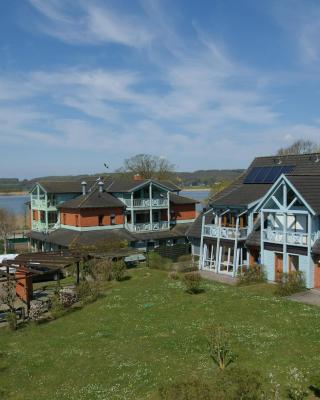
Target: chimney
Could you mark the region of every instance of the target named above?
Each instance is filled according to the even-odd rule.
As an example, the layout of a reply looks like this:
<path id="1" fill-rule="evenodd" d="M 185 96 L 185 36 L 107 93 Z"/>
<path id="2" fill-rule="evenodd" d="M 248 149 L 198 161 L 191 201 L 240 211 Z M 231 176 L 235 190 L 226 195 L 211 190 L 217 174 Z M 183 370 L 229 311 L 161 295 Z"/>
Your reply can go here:
<path id="1" fill-rule="evenodd" d="M 98 183 L 99 188 L 99 192 L 102 193 L 104 188 L 104 182 L 100 180 Z"/>
<path id="2" fill-rule="evenodd" d="M 86 188 L 87 184 L 84 180 L 82 183 L 81 181 L 82 189 L 82 194 L 85 195 L 86 195 Z"/>
<path id="3" fill-rule="evenodd" d="M 136 174 L 133 176 L 133 180 L 135 181 L 139 181 L 143 180 L 142 176 L 140 174 Z"/>

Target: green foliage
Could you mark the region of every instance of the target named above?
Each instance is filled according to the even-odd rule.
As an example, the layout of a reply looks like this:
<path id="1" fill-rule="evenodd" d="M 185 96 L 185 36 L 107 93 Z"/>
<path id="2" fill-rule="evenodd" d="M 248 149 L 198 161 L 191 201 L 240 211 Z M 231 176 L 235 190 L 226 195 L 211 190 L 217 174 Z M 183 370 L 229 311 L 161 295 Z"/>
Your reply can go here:
<path id="1" fill-rule="evenodd" d="M 305 377 L 302 371 L 301 371 L 297 368 L 291 368 L 289 371 L 287 388 L 288 398 L 292 400 L 302 400 L 308 396 L 308 392 L 306 389 L 307 384 L 306 381 Z"/>
<path id="2" fill-rule="evenodd" d="M 171 271 L 168 273 L 168 277 L 171 279 L 175 280 L 179 280 L 180 278 L 180 277 L 177 271 Z"/>
<path id="3" fill-rule="evenodd" d="M 92 277 L 94 280 L 105 281 L 111 281 L 113 278 L 113 264 L 111 260 L 99 259 L 94 259 L 87 262 L 87 271 L 88 275 Z"/>
<path id="4" fill-rule="evenodd" d="M 16 313 L 13 311 L 11 311 L 6 314 L 6 318 L 8 325 L 8 326 L 11 331 L 15 331 L 17 329 L 17 325 L 18 325 Z"/>
<path id="5" fill-rule="evenodd" d="M 113 262 L 112 265 L 112 275 L 115 280 L 119 281 L 123 280 L 124 276 L 125 276 L 126 268 L 125 262 L 122 260 L 118 260 L 120 261 Z"/>
<path id="6" fill-rule="evenodd" d="M 180 262 L 191 262 L 192 260 L 192 255 L 190 254 L 186 254 L 179 256 L 177 261 Z"/>
<path id="7" fill-rule="evenodd" d="M 173 267 L 176 271 L 181 272 L 190 272 L 198 270 L 197 266 L 193 263 L 192 257 L 190 254 L 186 254 L 179 257 L 177 262 L 175 263 L 174 263 Z"/>
<path id="8" fill-rule="evenodd" d="M 220 372 L 215 375 L 212 380 L 206 381 L 197 377 L 193 377 L 159 387 L 159 397 L 163 400 L 261 400 L 264 389 L 261 376 L 258 372 L 240 368 L 233 368 L 226 371 Z"/>
<path id="9" fill-rule="evenodd" d="M 184 273 L 183 278 L 184 283 L 186 287 L 187 292 L 191 294 L 197 294 L 201 292 L 201 285 L 202 279 L 200 273 L 197 271 L 192 271 L 194 272 L 190 272 Z"/>
<path id="10" fill-rule="evenodd" d="M 168 258 L 163 257 L 155 251 L 148 252 L 148 262 L 149 268 L 155 269 L 159 269 L 163 270 L 168 271 L 172 269 L 172 262 L 173 261 Z"/>
<path id="11" fill-rule="evenodd" d="M 161 386 L 159 389 L 159 395 L 160 399 L 165 400 L 212 400 L 218 397 L 213 397 L 214 393 L 212 389 L 208 384 L 201 380 L 197 378 L 191 378 L 189 379 L 178 382 L 168 385 Z"/>
<path id="12" fill-rule="evenodd" d="M 246 285 L 256 283 L 261 283 L 266 282 L 266 275 L 264 265 L 254 264 L 245 269 L 241 272 L 239 269 L 238 274 L 238 283 L 241 285 Z"/>
<path id="13" fill-rule="evenodd" d="M 65 310 L 62 304 L 61 303 L 59 296 L 59 294 L 57 293 L 51 298 L 50 311 L 51 314 L 54 319 L 61 317 L 65 312 Z"/>
<path id="14" fill-rule="evenodd" d="M 207 339 L 208 343 L 209 350 L 209 354 L 214 364 L 221 370 L 223 370 L 235 361 L 236 357 L 231 349 L 229 337 L 229 333 L 220 325 L 211 325 L 208 329 Z"/>
<path id="15" fill-rule="evenodd" d="M 101 290 L 100 286 L 99 281 L 88 282 L 87 280 L 83 280 L 76 286 L 76 290 L 77 298 L 84 304 L 88 304 L 92 302 L 97 300 L 101 295 Z"/>
<path id="16" fill-rule="evenodd" d="M 304 273 L 301 271 L 291 271 L 293 272 L 286 273 L 282 273 L 280 276 L 280 281 L 277 285 L 276 292 L 277 295 L 282 296 L 288 296 L 297 292 L 299 292 L 305 290 L 305 284 Z"/>

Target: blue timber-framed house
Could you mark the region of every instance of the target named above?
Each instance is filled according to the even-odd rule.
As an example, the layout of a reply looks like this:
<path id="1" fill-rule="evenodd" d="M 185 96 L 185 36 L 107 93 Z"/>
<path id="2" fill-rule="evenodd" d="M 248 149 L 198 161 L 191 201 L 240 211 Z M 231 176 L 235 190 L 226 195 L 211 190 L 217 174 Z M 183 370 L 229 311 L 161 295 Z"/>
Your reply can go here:
<path id="1" fill-rule="evenodd" d="M 260 262 L 264 267 L 269 281 L 278 281 L 282 273 L 297 270 L 302 271 L 308 288 L 320 287 L 320 154 L 297 155 L 262 157 L 256 158 L 245 172 L 236 181 L 213 198 L 210 202 L 209 208 L 200 215 L 187 233 L 192 245 L 193 254 L 199 257 L 199 268 L 234 277 L 241 269 Z"/>

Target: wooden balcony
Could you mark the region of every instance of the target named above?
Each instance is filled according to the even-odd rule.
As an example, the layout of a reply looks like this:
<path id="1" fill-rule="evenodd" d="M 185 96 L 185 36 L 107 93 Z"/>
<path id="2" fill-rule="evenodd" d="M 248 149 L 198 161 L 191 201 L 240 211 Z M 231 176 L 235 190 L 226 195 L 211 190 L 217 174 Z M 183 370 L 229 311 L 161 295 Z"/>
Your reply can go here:
<path id="1" fill-rule="evenodd" d="M 129 231 L 134 232 L 138 232 L 157 231 L 169 230 L 169 225 L 167 221 L 162 221 L 160 222 L 146 223 L 126 224 L 126 227 Z"/>
<path id="2" fill-rule="evenodd" d="M 286 243 L 287 245 L 300 246 L 308 246 L 308 233 L 302 232 L 297 232 L 289 231 L 285 233 L 283 230 L 265 229 L 263 232 L 263 241 L 270 242 L 280 244 Z M 312 233 L 311 236 L 311 245 L 316 241 L 318 237 L 318 233 Z"/>
<path id="3" fill-rule="evenodd" d="M 125 199 L 124 201 L 127 206 L 127 207 L 135 209 L 150 208 L 164 208 L 168 207 L 168 199 L 166 198 L 155 198 L 151 199 L 147 198 L 144 198 L 140 199 L 133 199 L 133 201 L 130 200 L 132 199 Z"/>
<path id="4" fill-rule="evenodd" d="M 205 225 L 204 228 L 204 236 L 214 238 L 228 239 L 233 240 L 237 238 L 238 239 L 243 240 L 241 239 L 246 239 L 248 234 L 248 228 L 243 228 L 227 227 L 211 224 L 209 225 Z"/>

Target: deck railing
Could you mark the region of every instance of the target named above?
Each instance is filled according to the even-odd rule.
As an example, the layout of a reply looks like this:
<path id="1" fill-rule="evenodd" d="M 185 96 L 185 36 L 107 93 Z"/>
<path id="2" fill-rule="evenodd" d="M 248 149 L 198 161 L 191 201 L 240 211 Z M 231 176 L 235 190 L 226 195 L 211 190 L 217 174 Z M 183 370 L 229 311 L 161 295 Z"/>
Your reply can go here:
<path id="1" fill-rule="evenodd" d="M 167 221 L 160 221 L 162 222 L 144 223 L 130 224 L 126 224 L 126 228 L 131 231 L 134 232 L 152 231 L 167 230 L 169 229 L 169 225 Z"/>
<path id="2" fill-rule="evenodd" d="M 129 207 L 132 208 L 143 208 L 158 207 L 167 207 L 168 205 L 168 199 L 166 198 L 158 198 L 156 199 L 154 198 L 150 200 L 149 198 L 143 198 L 141 199 L 133 199 L 133 203 L 130 199 L 124 199 L 125 204 Z"/>
<path id="3" fill-rule="evenodd" d="M 290 232 L 290 231 L 285 233 L 281 230 L 265 229 L 263 232 L 263 239 L 266 241 L 276 243 L 281 243 L 281 244 L 285 242 L 289 245 L 308 246 L 308 233 L 302 232 Z M 318 237 L 318 234 L 314 233 L 311 236 L 311 244 L 313 244 Z"/>
<path id="4" fill-rule="evenodd" d="M 204 228 L 204 236 L 215 238 L 219 237 L 223 239 L 246 239 L 246 238 L 248 234 L 248 229 L 246 228 L 237 228 L 239 229 L 232 227 L 222 227 L 224 226 L 219 227 L 219 225 L 209 224 L 211 225 L 205 225 Z"/>

